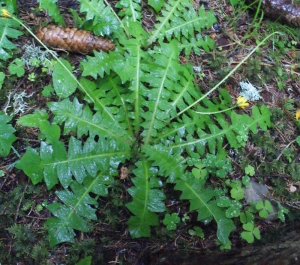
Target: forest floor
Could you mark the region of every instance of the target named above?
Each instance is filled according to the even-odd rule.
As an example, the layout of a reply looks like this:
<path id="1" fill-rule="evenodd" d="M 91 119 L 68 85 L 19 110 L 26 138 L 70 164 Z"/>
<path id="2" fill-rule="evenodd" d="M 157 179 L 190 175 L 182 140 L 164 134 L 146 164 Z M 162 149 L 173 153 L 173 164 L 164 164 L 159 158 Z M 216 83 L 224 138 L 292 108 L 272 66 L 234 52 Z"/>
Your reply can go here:
<path id="1" fill-rule="evenodd" d="M 262 236 L 260 244 L 267 243 L 279 238 L 287 228 L 290 232 L 294 219 L 298 216 L 300 180 L 300 148 L 295 141 L 299 134 L 299 124 L 295 117 L 296 111 L 300 106 L 299 100 L 300 96 L 300 29 L 269 20 L 266 16 L 260 21 L 261 12 L 256 18 L 256 11 L 248 8 L 243 4 L 233 7 L 225 0 L 202 1 L 207 9 L 213 9 L 219 22 L 204 32 L 216 41 L 215 49 L 208 53 L 202 52 L 200 56 L 193 54 L 187 59 L 183 53 L 181 59 L 182 63 L 192 63 L 195 69 L 199 69 L 196 82 L 204 93 L 221 81 L 262 39 L 276 31 L 282 32 L 275 35 L 220 86 L 228 90 L 233 98 L 237 98 L 241 90 L 239 82 L 248 82 L 260 91 L 261 98 L 256 101 L 250 102 L 251 106 L 258 104 L 265 104 L 271 110 L 273 126 L 268 132 L 251 135 L 245 148 L 233 151 L 228 157 L 232 159 L 233 171 L 229 174 L 233 177 L 241 176 L 241 171 L 247 165 L 251 165 L 256 169 L 253 178 L 267 185 L 273 196 L 291 211 L 285 223 L 279 220 L 272 222 L 261 221 L 259 225 Z M 18 150 L 0 161 L 0 168 L 6 174 L 0 178 L 0 260 L 0 264 L 44 264 L 46 258 L 48 264 L 74 264 L 90 254 L 103 264 L 183 264 L 188 261 L 193 264 L 188 258 L 190 251 L 202 253 L 220 250 L 216 243 L 215 226 L 211 224 L 211 232 L 207 232 L 206 237 L 202 239 L 190 235 L 187 228 L 192 226 L 191 222 L 175 232 L 166 231 L 163 237 L 147 239 L 131 239 L 126 227 L 127 216 L 117 205 L 113 206 L 110 200 L 116 201 L 120 198 L 108 198 L 105 202 L 106 212 L 98 219 L 102 221 L 95 225 L 93 233 L 78 234 L 79 241 L 75 244 L 62 244 L 51 249 L 47 240 L 47 233 L 43 227 L 43 223 L 51 214 L 42 207 L 43 203 L 52 201 L 55 196 L 44 184 L 33 186 L 23 172 L 13 167 L 18 158 L 17 153 L 23 154 L 27 146 L 36 147 L 40 144 L 37 139 L 38 131 L 24 129 L 17 132 L 18 139 L 15 148 Z M 25 91 L 27 95 L 32 95 L 28 101 L 29 107 L 27 113 L 46 106 L 47 100 L 39 91 L 51 81 L 33 82 L 27 77 L 33 73 L 27 72 L 14 89 L 14 93 Z M 231 235 L 232 249 L 240 249 L 248 246 L 240 237 L 240 233 L 236 232 Z M 33 40 L 24 35 L 17 40 L 20 55 L 25 44 L 31 44 Z M 150 28 L 153 24 L 150 10 L 145 10 L 144 26 Z M 21 18 L 32 27 L 37 27 L 39 23 L 26 14 L 22 14 Z M 2 111 L 7 101 L 7 96 L 11 90 L 1 91 L 0 104 Z M 70 54 L 69 59 L 76 68 L 83 55 Z M 180 211 L 180 207 L 187 207 L 175 201 L 168 201 L 168 207 L 173 207 L 175 212 Z M 119 212 L 119 219 L 114 221 L 112 212 Z M 195 9 L 200 2 L 195 1 Z"/>

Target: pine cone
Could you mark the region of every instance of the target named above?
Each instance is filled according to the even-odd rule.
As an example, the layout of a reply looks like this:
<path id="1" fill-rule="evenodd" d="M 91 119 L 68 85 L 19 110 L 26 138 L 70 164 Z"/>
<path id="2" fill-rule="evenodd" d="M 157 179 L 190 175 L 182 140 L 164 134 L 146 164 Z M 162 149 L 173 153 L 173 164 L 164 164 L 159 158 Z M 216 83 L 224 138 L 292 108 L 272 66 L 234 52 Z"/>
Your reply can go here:
<path id="1" fill-rule="evenodd" d="M 41 28 L 36 32 L 36 36 L 44 43 L 48 46 L 54 49 L 66 50 L 72 52 L 85 54 L 92 53 L 94 50 L 99 51 L 101 50 L 107 52 L 111 50 L 115 49 L 115 45 L 111 40 L 93 35 L 90 31 L 78 30 L 80 29 L 59 26 L 53 25 L 49 25 Z"/>

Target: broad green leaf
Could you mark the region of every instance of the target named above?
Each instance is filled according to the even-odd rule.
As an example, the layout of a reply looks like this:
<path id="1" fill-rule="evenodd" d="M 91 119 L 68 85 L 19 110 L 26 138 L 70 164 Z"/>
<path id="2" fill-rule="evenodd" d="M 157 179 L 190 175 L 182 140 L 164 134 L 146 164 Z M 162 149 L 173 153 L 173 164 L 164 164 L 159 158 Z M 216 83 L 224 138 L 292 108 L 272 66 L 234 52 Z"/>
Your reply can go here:
<path id="1" fill-rule="evenodd" d="M 69 242 L 74 243 L 75 231 L 74 233 L 73 229 L 65 225 L 64 221 L 59 219 L 53 218 L 49 218 L 44 224 L 48 231 L 50 246 L 52 247 L 60 243 L 65 242 Z M 67 211 L 66 206 L 63 210 Z"/>
<path id="2" fill-rule="evenodd" d="M 0 156 L 4 156 L 4 157 L 8 155 L 10 151 L 12 144 L 16 139 L 16 138 L 13 133 L 15 132 L 15 129 L 12 127 L 13 126 L 7 123 L 10 122 L 11 118 L 0 111 Z"/>
<path id="3" fill-rule="evenodd" d="M 72 74 L 72 68 L 69 62 L 65 60 L 61 59 L 60 58 L 60 62 L 65 66 L 63 66 L 59 63 L 58 63 L 54 66 L 53 73 L 53 81 L 54 89 L 57 95 L 58 96 L 62 98 L 66 98 L 69 96 L 76 90 L 77 86 L 77 82 L 74 78 Z"/>
<path id="4" fill-rule="evenodd" d="M 76 265 L 90 265 L 92 262 L 92 256 L 88 256 L 82 259 L 78 262 L 77 261 Z"/>
<path id="5" fill-rule="evenodd" d="M 220 218 L 217 223 L 218 225 L 217 236 L 221 243 L 225 245 L 228 239 L 229 235 L 235 228 L 235 226 L 232 220 L 227 218 Z"/>

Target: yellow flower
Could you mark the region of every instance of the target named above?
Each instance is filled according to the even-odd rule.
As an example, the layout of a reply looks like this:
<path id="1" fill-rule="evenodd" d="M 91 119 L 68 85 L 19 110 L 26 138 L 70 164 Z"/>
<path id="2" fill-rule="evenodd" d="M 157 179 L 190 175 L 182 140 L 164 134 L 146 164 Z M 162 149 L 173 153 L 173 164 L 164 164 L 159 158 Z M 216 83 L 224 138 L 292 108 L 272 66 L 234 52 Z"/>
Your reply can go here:
<path id="1" fill-rule="evenodd" d="M 237 103 L 238 107 L 242 108 L 243 110 L 244 108 L 249 106 L 249 104 L 246 99 L 245 97 L 241 96 L 240 95 L 237 99 Z"/>
<path id="2" fill-rule="evenodd" d="M 1 12 L 4 17 L 11 17 L 10 11 L 9 13 L 6 9 L 1 9 Z"/>
<path id="3" fill-rule="evenodd" d="M 296 119 L 297 121 L 300 117 L 300 109 L 297 109 L 296 112 L 295 120 Z"/>

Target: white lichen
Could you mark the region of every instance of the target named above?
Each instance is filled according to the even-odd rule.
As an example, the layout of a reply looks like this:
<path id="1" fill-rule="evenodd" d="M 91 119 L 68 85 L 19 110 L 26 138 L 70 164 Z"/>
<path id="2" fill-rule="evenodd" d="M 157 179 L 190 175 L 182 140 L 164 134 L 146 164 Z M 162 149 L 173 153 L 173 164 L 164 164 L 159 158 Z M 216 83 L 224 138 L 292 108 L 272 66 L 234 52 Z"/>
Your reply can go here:
<path id="1" fill-rule="evenodd" d="M 28 104 L 25 100 L 25 99 L 30 97 L 35 93 L 33 93 L 29 95 L 24 91 L 20 92 L 22 93 L 16 93 L 10 92 L 7 97 L 8 97 L 8 99 L 5 107 L 3 110 L 6 115 L 9 108 L 12 108 L 11 116 L 17 115 L 17 114 L 26 112 L 29 108 Z"/>
<path id="2" fill-rule="evenodd" d="M 241 90 L 240 96 L 242 96 L 247 100 L 251 101 L 255 101 L 261 99 L 261 98 L 260 94 L 259 94 L 261 90 L 259 90 L 254 86 L 247 80 L 247 82 L 240 82 L 240 86 L 242 91 Z"/>
<path id="3" fill-rule="evenodd" d="M 39 46 L 35 46 L 34 44 L 30 45 L 25 44 L 27 45 L 24 45 L 24 52 L 21 58 L 21 59 L 25 64 L 28 69 L 32 67 L 36 67 L 40 65 L 45 68 L 47 68 L 48 72 L 49 73 L 52 64 L 51 59 L 51 54 L 46 50 L 41 50 L 43 49 Z M 57 55 L 55 51 L 51 51 L 56 55 Z"/>

